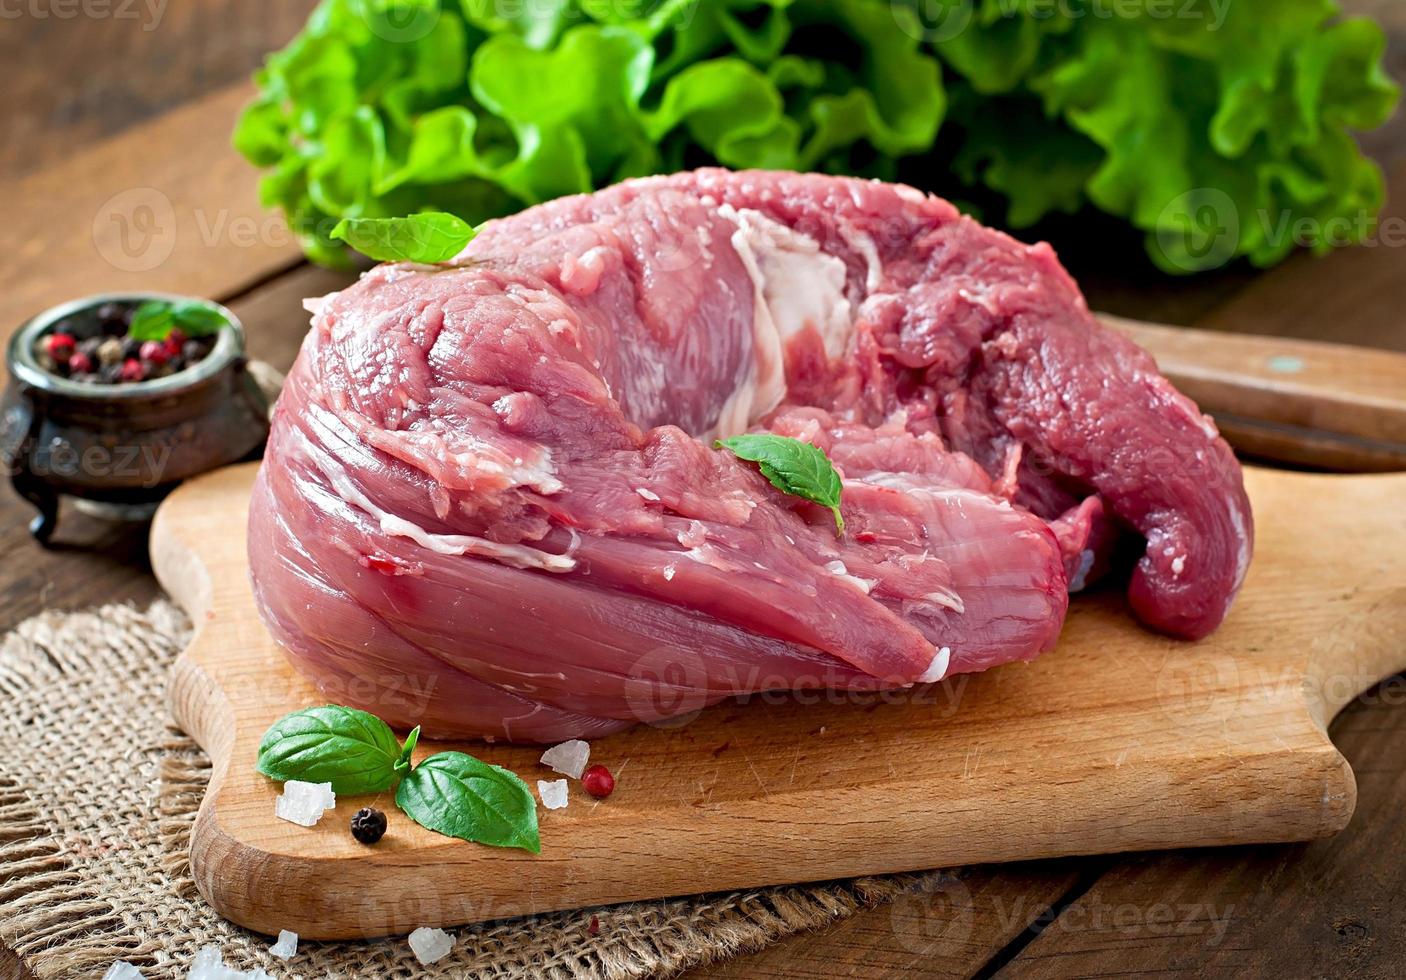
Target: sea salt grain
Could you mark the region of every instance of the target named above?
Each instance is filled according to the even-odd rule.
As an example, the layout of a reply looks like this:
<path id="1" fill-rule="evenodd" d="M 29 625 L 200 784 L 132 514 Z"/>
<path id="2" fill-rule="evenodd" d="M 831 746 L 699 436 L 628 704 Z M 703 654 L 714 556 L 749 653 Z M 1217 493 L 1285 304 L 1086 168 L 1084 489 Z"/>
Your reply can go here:
<path id="1" fill-rule="evenodd" d="M 336 798 L 329 783 L 310 783 L 291 780 L 284 783 L 284 793 L 277 798 L 275 813 L 278 818 L 306 827 L 312 827 L 320 820 L 324 812 L 335 807 Z"/>
<path id="2" fill-rule="evenodd" d="M 541 763 L 562 774 L 579 779 L 589 760 L 590 749 L 588 743 L 582 740 L 574 739 L 555 745 L 544 752 L 540 759 Z"/>
<path id="3" fill-rule="evenodd" d="M 455 939 L 443 930 L 435 928 L 421 927 L 413 931 L 408 938 L 409 944 L 416 957 L 422 965 L 429 965 L 447 956 L 451 951 L 455 943 Z"/>
<path id="4" fill-rule="evenodd" d="M 220 950 L 213 946 L 205 946 L 198 951 L 191 964 L 188 974 L 188 980 L 229 980 L 230 974 L 234 972 L 224 966 Z"/>
<path id="5" fill-rule="evenodd" d="M 298 948 L 298 934 L 287 930 L 280 930 L 277 942 L 270 947 L 271 954 L 284 960 L 288 960 L 295 956 Z"/>
<path id="6" fill-rule="evenodd" d="M 143 980 L 143 976 L 136 968 L 126 961 L 116 961 L 103 976 L 103 980 Z"/>
<path id="7" fill-rule="evenodd" d="M 186 980 L 274 980 L 271 976 L 258 967 L 247 971 L 240 971 L 224 964 L 220 950 L 213 946 L 202 947 L 193 960 Z M 128 980 L 125 976 L 120 980 Z"/>
<path id="8" fill-rule="evenodd" d="M 544 806 L 550 810 L 565 808 L 568 804 L 568 784 L 566 780 L 547 781 L 539 780 L 537 784 L 539 795 Z"/>
<path id="9" fill-rule="evenodd" d="M 256 968 L 246 972 L 235 969 L 224 964 L 220 950 L 216 947 L 208 946 L 202 948 L 193 960 L 186 980 L 273 980 L 263 969 Z"/>

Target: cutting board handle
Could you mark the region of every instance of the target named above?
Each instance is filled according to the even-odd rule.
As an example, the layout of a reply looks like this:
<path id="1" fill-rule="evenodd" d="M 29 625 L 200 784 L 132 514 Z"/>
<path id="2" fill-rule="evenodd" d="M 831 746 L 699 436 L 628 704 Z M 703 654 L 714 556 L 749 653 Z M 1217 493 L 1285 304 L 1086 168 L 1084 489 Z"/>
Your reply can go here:
<path id="1" fill-rule="evenodd" d="M 1332 471 L 1406 471 L 1406 354 L 1313 341 L 1234 334 L 1146 323 L 1102 314 L 1099 319 L 1149 351 L 1172 382 L 1214 417 L 1223 434 L 1243 455 Z"/>
<path id="2" fill-rule="evenodd" d="M 1382 680 L 1406 669 L 1406 474 L 1332 475 L 1282 472 L 1249 467 L 1246 471 L 1247 486 L 1256 505 L 1256 543 L 1294 538 L 1295 558 L 1275 560 L 1257 553 L 1247 588 L 1272 589 L 1280 598 L 1255 642 L 1236 651 L 1235 670 L 1253 675 L 1260 689 L 1302 693 L 1312 717 L 1324 731 L 1340 710 Z M 1276 675 L 1279 665 L 1301 663 Z M 1229 625 L 1238 614 L 1233 606 Z"/>

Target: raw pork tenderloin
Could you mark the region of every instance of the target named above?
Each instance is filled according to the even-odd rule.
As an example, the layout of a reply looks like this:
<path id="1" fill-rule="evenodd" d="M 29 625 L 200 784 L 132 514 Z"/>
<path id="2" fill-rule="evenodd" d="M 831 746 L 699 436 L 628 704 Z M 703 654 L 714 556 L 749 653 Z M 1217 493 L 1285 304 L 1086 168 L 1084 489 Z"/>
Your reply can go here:
<path id="1" fill-rule="evenodd" d="M 1133 611 L 1152 628 L 1195 639 L 1219 624 L 1246 573 L 1253 527 L 1239 467 L 1210 421 L 1164 379 L 1144 351 L 1098 325 L 1048 245 L 1025 246 L 908 187 L 814 175 L 706 170 L 624 183 L 595 194 L 562 199 L 492 224 L 449 266 L 381 265 L 344 292 L 310 303 L 314 322 L 280 400 L 252 503 L 248 549 L 258 607 L 296 666 L 333 698 L 438 736 L 486 736 L 538 742 L 592 736 L 690 712 L 729 696 L 776 688 L 890 689 L 1032 657 L 1056 643 L 1070 593 L 1106 569 L 1119 538 L 1135 531 L 1146 543 L 1128 588 Z M 775 490 L 752 465 L 712 446 L 715 437 L 767 430 L 821 446 L 843 475 L 844 535 L 824 508 Z"/>

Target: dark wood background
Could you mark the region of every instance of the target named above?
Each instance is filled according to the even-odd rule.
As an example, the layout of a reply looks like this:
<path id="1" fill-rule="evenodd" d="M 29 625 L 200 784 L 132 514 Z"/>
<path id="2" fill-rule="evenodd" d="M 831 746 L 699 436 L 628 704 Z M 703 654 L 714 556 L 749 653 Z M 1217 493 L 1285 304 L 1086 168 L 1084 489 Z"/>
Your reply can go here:
<path id="1" fill-rule="evenodd" d="M 1406 935 L 1406 834 L 1400 816 L 1406 804 L 1406 771 L 1395 752 L 1406 747 L 1406 681 L 1394 677 L 1342 712 L 1331 733 L 1357 773 L 1360 802 L 1351 826 L 1336 838 L 1304 845 L 1222 849 L 1030 863 L 954 871 L 938 891 L 913 895 L 831 927 L 694 974 L 712 977 L 1068 976 L 1167 973 L 1218 976 L 1401 976 Z M 313 0 L 184 0 L 166 4 L 157 21 L 135 4 L 139 16 L 57 16 L 59 5 L 12 5 L 0 27 L 0 64 L 6 65 L 0 148 L 0 330 L 5 334 L 47 303 L 111 285 L 112 271 L 94 260 L 93 215 L 116 189 L 157 185 L 177 202 L 228 195 L 235 213 L 261 220 L 256 245 L 204 241 L 201 248 L 183 248 L 150 277 L 151 285 L 207 294 L 230 303 L 250 328 L 252 352 L 283 367 L 290 363 L 307 322 L 299 301 L 341 286 L 345 277 L 306 265 L 252 204 L 253 174 L 226 147 L 232 114 L 247 92 L 240 84 L 266 51 L 283 44 L 301 24 Z M 1299 255 L 1267 274 L 1241 269 L 1192 280 L 1167 280 L 1136 264 L 1078 251 L 1072 260 L 1095 308 L 1151 320 L 1247 333 L 1318 338 L 1406 351 L 1406 254 L 1399 245 L 1351 249 L 1320 260 Z M 37 549 L 26 534 L 29 511 L 5 491 L 0 505 L 0 631 L 45 608 L 77 608 L 118 599 L 146 603 L 158 595 L 145 558 L 145 528 L 109 526 L 66 510 L 55 549 Z M 1406 125 L 1399 117 L 1362 142 L 1389 172 L 1393 219 L 1406 221 Z M 1349 10 L 1377 17 L 1390 32 L 1389 71 L 1406 79 L 1406 5 L 1399 0 L 1348 0 Z M 0 976 L 24 975 L 13 959 L 0 950 Z"/>

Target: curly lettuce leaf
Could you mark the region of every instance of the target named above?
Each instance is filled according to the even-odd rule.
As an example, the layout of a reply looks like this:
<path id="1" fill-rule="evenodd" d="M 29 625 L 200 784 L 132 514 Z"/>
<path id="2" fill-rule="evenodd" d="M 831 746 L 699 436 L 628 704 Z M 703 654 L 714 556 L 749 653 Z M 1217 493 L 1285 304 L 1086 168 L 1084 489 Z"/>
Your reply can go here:
<path id="1" fill-rule="evenodd" d="M 338 221 L 448 210 L 474 224 L 559 195 L 587 191 L 627 177 L 705 164 L 913 177 L 930 189 L 1006 202 L 986 217 L 1021 228 L 1054 213 L 1099 208 L 1143 231 L 1151 258 L 1169 272 L 1190 273 L 1240 259 L 1267 266 L 1300 247 L 1322 250 L 1363 239 L 1382 203 L 1382 174 L 1358 151 L 1351 134 L 1380 125 L 1395 107 L 1398 91 L 1382 69 L 1384 34 L 1370 20 L 1341 18 L 1335 0 L 1191 0 L 1100 3 L 1090 0 L 750 0 L 543 0 L 515 5 L 474 0 L 322 0 L 302 32 L 256 74 L 259 93 L 238 122 L 232 143 L 266 172 L 260 197 L 284 212 L 308 255 L 321 263 L 345 261 L 345 245 L 329 237 Z"/>

